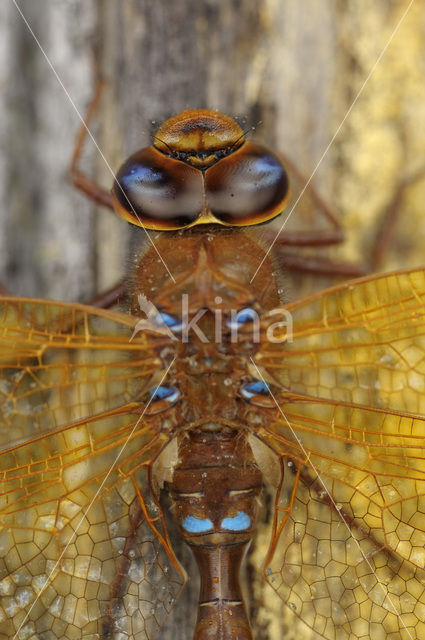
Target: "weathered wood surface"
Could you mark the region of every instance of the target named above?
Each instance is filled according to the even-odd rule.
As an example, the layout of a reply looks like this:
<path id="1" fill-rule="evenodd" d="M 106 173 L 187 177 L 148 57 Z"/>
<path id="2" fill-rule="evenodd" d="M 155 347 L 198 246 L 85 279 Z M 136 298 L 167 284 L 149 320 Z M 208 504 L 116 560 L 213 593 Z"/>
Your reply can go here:
<path id="1" fill-rule="evenodd" d="M 109 82 L 93 133 L 110 166 L 115 170 L 128 154 L 147 142 L 153 123 L 188 107 L 209 107 L 240 116 L 257 125 L 256 137 L 286 152 L 307 176 L 315 167 L 408 4 L 406 0 L 345 1 L 341 0 L 231 0 L 222 3 L 214 0 L 126 0 L 122 2 L 111 0 L 20 0 L 19 5 L 67 91 L 67 97 L 11 0 L 0 3 L 0 185 L 2 204 L 0 212 L 0 281 L 15 294 L 84 301 L 125 274 L 130 234 L 143 232 L 131 229 L 108 212 L 99 212 L 67 183 L 67 170 L 79 121 L 69 99 L 82 114 L 93 90 L 92 49 L 97 48 L 100 68 Z M 354 260 L 369 250 L 386 206 L 391 201 L 400 179 L 425 166 L 425 88 L 423 83 L 425 14 L 423 2 L 417 1 L 393 40 L 322 163 L 314 183 L 339 213 L 350 240 L 334 254 Z M 397 238 L 383 265 L 386 269 L 423 263 L 425 181 L 420 181 L 408 191 L 399 223 Z M 318 638 L 267 590 L 262 591 L 256 584 L 254 596 L 268 605 L 253 608 L 256 638 Z M 192 599 L 196 598 L 196 583 L 180 601 L 160 638 L 189 639 Z M 111 175 L 92 144 L 87 145 L 84 167 L 106 185 L 111 184 Z"/>

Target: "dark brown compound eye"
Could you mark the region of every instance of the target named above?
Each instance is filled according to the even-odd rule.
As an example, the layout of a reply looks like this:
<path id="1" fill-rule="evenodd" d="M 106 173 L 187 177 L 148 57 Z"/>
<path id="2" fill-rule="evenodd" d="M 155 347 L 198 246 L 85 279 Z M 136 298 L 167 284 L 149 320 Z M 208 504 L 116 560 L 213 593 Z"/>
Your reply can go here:
<path id="1" fill-rule="evenodd" d="M 202 211 L 204 202 L 203 193 L 203 179 L 200 171 L 182 162 L 166 156 L 151 146 L 134 153 L 119 169 L 112 192 L 114 204 L 117 213 L 126 220 L 136 225 L 158 230 L 171 230 L 183 228 L 191 224 L 198 218 Z"/>
<path id="2" fill-rule="evenodd" d="M 206 171 L 205 180 L 208 205 L 214 217 L 219 221 L 228 225 L 239 226 L 257 224 L 273 218 L 281 212 L 287 203 L 290 195 L 289 179 L 286 171 L 280 159 L 268 149 L 250 142 L 245 142 L 240 148 L 227 157 L 220 160 Z"/>

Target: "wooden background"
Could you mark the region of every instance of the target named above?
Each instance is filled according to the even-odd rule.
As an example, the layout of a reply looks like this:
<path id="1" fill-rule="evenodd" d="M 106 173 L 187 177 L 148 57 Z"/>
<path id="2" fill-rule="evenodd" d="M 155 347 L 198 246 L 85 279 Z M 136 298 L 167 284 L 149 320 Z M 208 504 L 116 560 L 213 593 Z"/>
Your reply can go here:
<path id="1" fill-rule="evenodd" d="M 189 107 L 208 107 L 244 117 L 256 126 L 255 137 L 286 153 L 306 176 L 310 175 L 407 7 L 407 0 L 160 0 L 18 0 L 18 4 L 68 92 L 67 97 L 12 0 L 0 2 L 0 280 L 13 294 L 84 301 L 125 274 L 130 234 L 139 233 L 109 213 L 98 211 L 68 184 L 67 171 L 79 122 L 70 100 L 82 114 L 93 90 L 93 49 L 108 85 L 93 132 L 110 166 L 115 170 L 129 153 L 147 143 L 153 123 Z M 382 216 L 402 179 L 425 167 L 425 49 L 425 8 L 423 0 L 416 0 L 332 145 L 316 175 L 315 186 L 338 213 L 347 233 L 347 243 L 331 253 L 352 261 L 368 255 Z M 423 264 L 425 181 L 420 180 L 407 190 L 400 214 L 395 241 L 385 258 L 383 269 Z M 271 590 L 254 585 L 252 610 L 257 639 L 317 639 L 289 610 L 274 599 Z M 179 603 L 160 635 L 165 640 L 190 638 L 189 622 L 197 588 L 195 583 Z M 88 145 L 83 167 L 105 185 L 111 185 L 111 176 L 92 144 Z M 295 295 L 314 286 L 307 278 L 295 284 Z M 310 223 L 301 208 L 293 213 L 300 226 Z"/>

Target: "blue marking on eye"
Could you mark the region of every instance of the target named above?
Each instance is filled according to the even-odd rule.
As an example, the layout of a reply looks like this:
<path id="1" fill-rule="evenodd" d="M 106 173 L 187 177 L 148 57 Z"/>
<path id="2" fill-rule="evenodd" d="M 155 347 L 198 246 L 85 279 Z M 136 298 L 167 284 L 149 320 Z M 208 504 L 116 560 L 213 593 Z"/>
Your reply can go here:
<path id="1" fill-rule="evenodd" d="M 193 516 L 187 516 L 184 520 L 182 524 L 183 528 L 190 533 L 202 533 L 207 531 L 213 528 L 213 524 L 211 520 L 207 518 L 203 519 L 198 518 Z"/>
<path id="2" fill-rule="evenodd" d="M 269 388 L 267 384 L 260 380 L 256 380 L 258 381 L 253 381 L 246 384 L 241 388 L 241 395 L 246 399 L 250 399 L 256 395 L 267 395 L 269 392 Z"/>
<path id="3" fill-rule="evenodd" d="M 233 517 L 224 518 L 221 524 L 221 528 L 224 529 L 234 531 L 241 531 L 245 530 L 249 528 L 251 524 L 251 519 L 245 512 L 239 511 L 237 515 Z"/>
<path id="4" fill-rule="evenodd" d="M 159 314 L 160 318 L 159 318 L 162 322 L 164 324 L 173 331 L 181 331 L 183 328 L 183 324 L 181 320 L 172 315 L 165 312 L 160 312 Z"/>
<path id="5" fill-rule="evenodd" d="M 120 181 L 125 188 L 129 189 L 140 186 L 137 184 L 140 183 L 144 186 L 154 183 L 160 183 L 163 179 L 163 173 L 151 167 L 136 163 L 131 165 L 126 168 L 126 172 L 120 177 Z"/>
<path id="6" fill-rule="evenodd" d="M 169 386 L 162 385 L 150 390 L 151 402 L 163 400 L 167 400 L 171 404 L 175 402 L 179 398 L 180 394 L 176 388 Z"/>

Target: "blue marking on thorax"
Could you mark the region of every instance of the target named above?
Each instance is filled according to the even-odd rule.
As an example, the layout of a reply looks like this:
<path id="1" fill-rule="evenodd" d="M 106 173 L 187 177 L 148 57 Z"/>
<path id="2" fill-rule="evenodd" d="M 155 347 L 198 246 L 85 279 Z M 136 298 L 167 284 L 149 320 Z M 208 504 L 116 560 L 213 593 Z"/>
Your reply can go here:
<path id="1" fill-rule="evenodd" d="M 260 380 L 252 381 L 248 383 L 244 384 L 241 390 L 242 396 L 246 399 L 251 399 L 255 395 L 268 395 L 269 391 L 268 385 L 264 382 Z"/>
<path id="2" fill-rule="evenodd" d="M 182 321 L 178 318 L 172 315 L 165 312 L 166 311 L 160 311 L 158 320 L 164 324 L 173 331 L 177 332 L 183 330 L 183 325 Z"/>
<path id="3" fill-rule="evenodd" d="M 247 529 L 250 527 L 251 523 L 250 517 L 245 513 L 240 510 L 236 516 L 223 519 L 221 524 L 221 528 L 224 529 L 234 531 L 242 531 Z"/>
<path id="4" fill-rule="evenodd" d="M 187 516 L 183 521 L 182 525 L 185 530 L 190 533 L 202 533 L 207 531 L 213 528 L 213 524 L 211 520 L 207 518 L 202 519 L 192 516 Z"/>
<path id="5" fill-rule="evenodd" d="M 171 404 L 175 402 L 180 396 L 180 392 L 175 388 L 171 386 L 160 385 L 150 390 L 151 401 L 156 402 L 154 401 L 167 400 Z"/>

